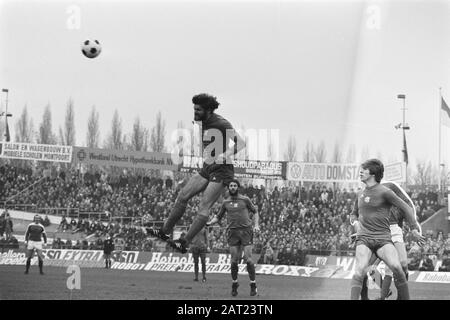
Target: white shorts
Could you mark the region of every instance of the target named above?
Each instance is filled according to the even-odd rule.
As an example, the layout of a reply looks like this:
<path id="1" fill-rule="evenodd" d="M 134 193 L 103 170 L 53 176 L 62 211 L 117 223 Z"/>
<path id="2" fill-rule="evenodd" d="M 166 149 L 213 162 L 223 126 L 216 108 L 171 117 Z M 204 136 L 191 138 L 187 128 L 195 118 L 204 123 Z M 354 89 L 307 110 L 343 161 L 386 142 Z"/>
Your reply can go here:
<path id="1" fill-rule="evenodd" d="M 399 224 L 392 224 L 391 226 L 390 224 L 391 233 L 391 237 L 393 242 L 396 243 L 404 243 L 402 227 L 401 229 L 398 225 Z"/>
<path id="2" fill-rule="evenodd" d="M 28 241 L 27 250 L 34 250 L 32 249 L 42 250 L 42 246 L 43 242 L 41 241 L 32 241 L 30 240 Z"/>

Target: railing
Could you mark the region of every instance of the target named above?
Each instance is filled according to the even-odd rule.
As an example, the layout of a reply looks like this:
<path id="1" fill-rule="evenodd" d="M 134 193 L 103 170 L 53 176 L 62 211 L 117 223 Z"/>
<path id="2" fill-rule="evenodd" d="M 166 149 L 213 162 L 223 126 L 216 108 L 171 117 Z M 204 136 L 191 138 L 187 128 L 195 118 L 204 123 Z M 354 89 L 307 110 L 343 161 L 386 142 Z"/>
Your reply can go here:
<path id="1" fill-rule="evenodd" d="M 7 204 L 6 206 L 2 206 L 3 209 L 22 211 L 41 214 L 48 215 L 62 216 L 64 215 L 67 217 L 79 217 L 79 208 L 55 207 L 39 207 L 33 204 Z"/>

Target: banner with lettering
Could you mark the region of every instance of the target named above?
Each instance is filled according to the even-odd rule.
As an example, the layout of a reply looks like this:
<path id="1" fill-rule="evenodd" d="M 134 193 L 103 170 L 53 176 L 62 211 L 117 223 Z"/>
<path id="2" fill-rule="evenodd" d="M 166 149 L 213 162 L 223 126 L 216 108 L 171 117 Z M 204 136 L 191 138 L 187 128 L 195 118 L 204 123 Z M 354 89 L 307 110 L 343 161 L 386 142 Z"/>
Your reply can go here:
<path id="1" fill-rule="evenodd" d="M 144 152 L 137 151 L 119 150 L 99 149 L 95 148 L 73 147 L 73 163 L 78 164 L 85 164 L 105 166 L 113 166 L 131 168 L 156 169 L 177 171 L 178 166 L 173 163 L 170 153 Z"/>
<path id="2" fill-rule="evenodd" d="M 72 146 L 53 145 L 41 144 L 24 143 L 12 142 L 5 142 L 1 144 L 0 153 L 0 157 L 3 158 L 13 159 L 30 160 L 46 161 L 51 162 L 59 162 L 70 163 L 72 160 Z"/>
<path id="3" fill-rule="evenodd" d="M 406 163 L 404 162 L 398 162 L 396 163 L 388 164 L 384 166 L 384 175 L 383 179 L 387 181 L 391 181 L 399 183 L 405 183 L 406 181 Z"/>
<path id="4" fill-rule="evenodd" d="M 292 162 L 287 162 L 286 179 L 293 181 L 323 182 L 359 182 L 359 164 L 350 164 L 328 163 L 314 163 Z"/>
<path id="5" fill-rule="evenodd" d="M 286 175 L 286 162 L 278 161 L 243 160 L 233 160 L 234 171 L 237 178 L 271 179 L 285 179 Z M 185 172 L 191 172 L 200 171 L 203 166 L 203 157 L 184 156 L 182 164 L 180 167 L 180 171 Z"/>

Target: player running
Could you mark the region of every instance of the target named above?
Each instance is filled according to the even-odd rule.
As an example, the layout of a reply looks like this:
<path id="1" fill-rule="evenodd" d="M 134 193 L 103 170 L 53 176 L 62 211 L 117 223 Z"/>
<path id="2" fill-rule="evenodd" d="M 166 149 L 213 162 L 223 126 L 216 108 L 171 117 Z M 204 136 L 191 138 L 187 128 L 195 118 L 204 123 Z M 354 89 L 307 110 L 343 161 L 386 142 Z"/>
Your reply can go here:
<path id="1" fill-rule="evenodd" d="M 405 274 L 407 281 L 408 279 L 408 264 L 406 248 L 403 237 L 402 227 L 406 214 L 399 209 L 398 207 L 392 206 L 390 210 L 389 219 L 392 240 L 399 256 L 401 266 Z M 417 227 L 418 228 L 411 231 L 420 233 L 414 237 L 419 238 L 418 243 L 420 246 L 425 242 L 423 237 L 418 237 L 422 235 L 421 225 L 417 221 L 416 214 L 416 210 L 413 202 L 409 196 L 403 188 L 395 182 L 388 181 L 384 181 L 380 183 L 391 190 L 407 204 L 413 211 L 414 220 Z M 393 293 L 390 288 L 392 282 L 393 272 L 386 265 L 385 270 L 385 276 L 380 285 L 381 291 L 380 300 L 384 300 Z M 363 287 L 361 293 L 361 297 L 364 301 L 368 299 L 367 290 L 367 273 L 363 282 Z M 373 254 L 369 263 L 369 265 L 379 265 L 380 260 L 377 256 Z"/>
<path id="2" fill-rule="evenodd" d="M 198 94 L 193 97 L 192 101 L 194 105 L 194 117 L 195 121 L 201 121 L 201 125 L 203 153 L 204 162 L 201 171 L 190 178 L 187 183 L 178 194 L 175 204 L 169 216 L 161 229 L 148 228 L 147 233 L 166 241 L 175 249 L 183 253 L 187 253 L 187 247 L 194 237 L 204 226 L 208 220 L 209 210 L 223 192 L 226 186 L 234 177 L 233 159 L 235 154 L 242 150 L 245 146 L 245 142 L 239 136 L 228 121 L 213 111 L 219 107 L 216 97 L 206 94 Z M 170 240 L 169 234 L 171 234 L 176 223 L 183 215 L 185 211 L 189 200 L 202 191 L 204 192 L 199 205 L 199 210 L 195 219 L 184 237 L 174 241 Z M 233 141 L 234 145 L 230 147 L 228 143 Z"/>
<path id="3" fill-rule="evenodd" d="M 193 238 L 190 248 L 190 250 L 193 256 L 194 262 L 194 270 L 195 276 L 194 281 L 198 281 L 199 265 L 199 257 L 201 261 L 202 271 L 202 282 L 206 282 L 206 254 L 208 250 L 208 240 L 209 236 L 208 229 L 206 226 Z"/>
<path id="4" fill-rule="evenodd" d="M 254 297 L 257 293 L 257 289 L 255 277 L 255 265 L 252 259 L 253 231 L 259 232 L 259 216 L 256 208 L 248 197 L 238 194 L 238 189 L 240 185 L 238 181 L 234 179 L 229 183 L 228 187 L 230 196 L 223 201 L 220 211 L 207 225 L 212 225 L 220 221 L 227 211 L 227 240 L 230 247 L 231 259 L 231 276 L 233 281 L 232 286 L 232 296 L 236 296 L 238 292 L 237 290 L 239 286 L 238 279 L 238 265 L 242 256 L 242 251 L 244 254 L 243 259 L 246 264 L 250 280 L 250 295 Z M 252 218 L 248 212 L 253 213 L 253 229 L 252 226 Z"/>
<path id="5" fill-rule="evenodd" d="M 43 268 L 43 262 L 44 256 L 42 252 L 42 239 L 44 240 L 44 244 L 47 244 L 47 238 L 44 226 L 41 223 L 41 218 L 39 215 L 35 215 L 32 223 L 28 225 L 25 236 L 25 241 L 27 248 L 27 257 L 25 274 L 28 274 L 34 252 L 36 250 L 38 257 L 39 270 L 41 275 L 44 275 Z"/>
<path id="6" fill-rule="evenodd" d="M 409 291 L 406 277 L 401 265 L 397 251 L 392 241 L 389 217 L 391 206 L 395 206 L 405 213 L 410 226 L 418 231 L 412 233 L 413 237 L 419 241 L 422 237 L 419 232 L 419 228 L 414 218 L 412 209 L 390 189 L 380 184 L 384 174 L 384 167 L 381 161 L 374 159 L 370 159 L 363 163 L 360 170 L 360 179 L 367 187 L 360 192 L 355 202 L 352 214 L 352 221 L 359 219 L 359 226 L 356 237 L 356 261 L 355 272 L 351 284 L 351 300 L 358 300 L 360 296 L 364 275 L 373 252 L 393 271 L 394 280 L 398 293 L 399 300 L 409 300 Z"/>

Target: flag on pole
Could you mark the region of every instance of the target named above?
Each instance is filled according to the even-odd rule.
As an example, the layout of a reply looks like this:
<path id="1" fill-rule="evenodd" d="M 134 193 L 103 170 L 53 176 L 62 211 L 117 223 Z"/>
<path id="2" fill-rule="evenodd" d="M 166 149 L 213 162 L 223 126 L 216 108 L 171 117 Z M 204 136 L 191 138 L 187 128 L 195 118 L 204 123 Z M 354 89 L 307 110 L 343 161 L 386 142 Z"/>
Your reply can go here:
<path id="1" fill-rule="evenodd" d="M 407 149 L 406 138 L 405 132 L 403 129 L 403 150 L 402 150 L 404 158 L 404 161 L 407 165 L 408 163 L 408 153 Z"/>
<path id="2" fill-rule="evenodd" d="M 441 118 L 440 116 L 441 121 L 441 125 L 446 125 L 444 126 L 450 127 L 450 109 L 443 98 L 442 96 L 441 98 L 441 108 L 440 113 L 441 111 Z"/>

